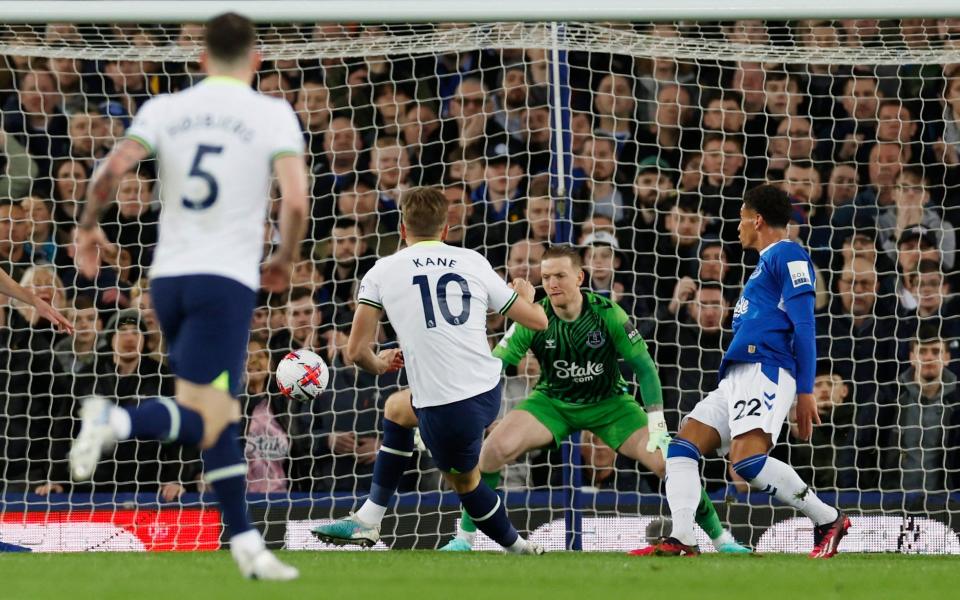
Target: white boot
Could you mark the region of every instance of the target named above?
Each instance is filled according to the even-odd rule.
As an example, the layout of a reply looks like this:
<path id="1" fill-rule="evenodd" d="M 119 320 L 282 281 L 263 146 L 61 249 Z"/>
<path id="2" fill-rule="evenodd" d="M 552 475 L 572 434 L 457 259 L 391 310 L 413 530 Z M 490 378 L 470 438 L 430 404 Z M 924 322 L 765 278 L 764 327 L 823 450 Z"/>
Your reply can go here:
<path id="1" fill-rule="evenodd" d="M 109 420 L 111 411 L 116 409 L 115 405 L 105 398 L 98 396 L 91 396 L 82 402 L 82 406 L 80 410 L 81 428 L 77 438 L 74 442 L 69 454 L 69 460 L 72 477 L 74 481 L 85 481 L 91 478 L 102 455 L 112 449 L 118 440 Z"/>

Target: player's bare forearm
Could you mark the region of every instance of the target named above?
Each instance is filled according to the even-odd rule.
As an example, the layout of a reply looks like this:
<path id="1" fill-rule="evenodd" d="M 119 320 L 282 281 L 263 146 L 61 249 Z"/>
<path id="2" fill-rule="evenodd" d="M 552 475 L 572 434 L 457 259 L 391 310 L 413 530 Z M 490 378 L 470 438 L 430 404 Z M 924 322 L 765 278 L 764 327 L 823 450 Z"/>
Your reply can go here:
<path id="1" fill-rule="evenodd" d="M 279 182 L 282 199 L 281 203 L 279 225 L 281 240 L 277 255 L 282 260 L 291 261 L 296 259 L 298 254 L 297 250 L 306 232 L 308 207 L 307 192 L 307 176 L 302 156 L 285 156 L 277 159 L 273 165 Z"/>
<path id="2" fill-rule="evenodd" d="M 360 303 L 355 313 L 345 352 L 345 359 L 367 372 L 378 374 L 382 372 L 380 360 L 373 349 L 377 328 L 381 317 L 382 311 L 367 304 Z"/>
<path id="3" fill-rule="evenodd" d="M 36 296 L 17 282 L 8 274 L 4 271 L 0 269 L 0 294 L 8 296 L 30 305 L 34 304 Z"/>
<path id="4" fill-rule="evenodd" d="M 120 142 L 108 156 L 101 167 L 97 169 L 91 180 L 87 195 L 85 208 L 78 222 L 78 226 L 85 231 L 95 228 L 99 223 L 100 217 L 103 211 L 112 200 L 119 182 L 123 175 L 148 156 L 148 150 L 140 143 L 126 139 Z"/>

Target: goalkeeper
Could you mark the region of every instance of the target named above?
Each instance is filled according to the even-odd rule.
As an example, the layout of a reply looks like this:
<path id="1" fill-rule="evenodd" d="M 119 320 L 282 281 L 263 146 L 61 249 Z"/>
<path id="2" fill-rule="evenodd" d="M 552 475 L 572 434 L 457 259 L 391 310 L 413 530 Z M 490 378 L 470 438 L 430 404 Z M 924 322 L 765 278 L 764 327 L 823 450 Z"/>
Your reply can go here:
<path id="1" fill-rule="evenodd" d="M 580 290 L 584 275 L 580 255 L 568 246 L 553 246 L 541 258 L 541 275 L 547 298 L 542 302 L 550 321 L 547 330 L 538 333 L 515 323 L 494 352 L 505 364 L 516 365 L 530 348 L 541 365 L 541 378 L 533 393 L 497 425 L 483 444 L 479 464 L 483 479 L 494 489 L 499 484 L 500 468 L 531 449 L 557 444 L 575 430 L 590 430 L 618 452 L 639 461 L 662 479 L 665 469 L 663 454 L 670 441 L 662 411 L 662 395 L 658 374 L 641 336 L 620 307 L 605 298 Z M 329 543 L 371 545 L 379 539 L 379 524 L 404 469 L 395 450 L 380 451 L 375 469 L 371 498 L 352 517 L 314 528 L 313 534 Z M 721 552 L 734 553 L 750 552 L 725 531 L 709 498 L 703 492 L 695 518 Z M 417 424 L 408 395 L 401 392 L 391 396 L 385 409 L 385 418 L 401 426 L 412 428 Z M 622 355 L 639 378 L 643 401 L 649 409 L 649 416 L 627 391 L 627 384 L 620 374 L 618 360 Z M 442 550 L 470 551 L 477 527 L 465 514 L 458 535 Z M 388 474 L 385 463 L 395 463 Z"/>
<path id="2" fill-rule="evenodd" d="M 544 253 L 541 262 L 541 279 L 547 298 L 542 303 L 549 319 L 548 329 L 538 333 L 515 323 L 493 352 L 506 365 L 516 366 L 530 349 L 541 366 L 541 377 L 533 392 L 499 423 L 484 442 L 479 463 L 483 479 L 495 490 L 499 482 L 501 468 L 532 449 L 558 444 L 574 431 L 589 430 L 618 452 L 640 463 L 663 479 L 665 469 L 664 453 L 670 441 L 662 410 L 662 391 L 657 371 L 643 339 L 622 308 L 608 299 L 580 289 L 584 278 L 580 254 L 568 246 L 554 246 Z M 704 492 L 697 510 L 697 521 L 721 552 L 736 553 L 748 552 L 722 526 L 713 505 Z M 471 550 L 477 528 L 470 518 L 463 512 L 459 533 L 442 549 L 450 551 Z M 619 358 L 624 359 L 637 377 L 646 412 L 631 394 L 619 368 Z"/>

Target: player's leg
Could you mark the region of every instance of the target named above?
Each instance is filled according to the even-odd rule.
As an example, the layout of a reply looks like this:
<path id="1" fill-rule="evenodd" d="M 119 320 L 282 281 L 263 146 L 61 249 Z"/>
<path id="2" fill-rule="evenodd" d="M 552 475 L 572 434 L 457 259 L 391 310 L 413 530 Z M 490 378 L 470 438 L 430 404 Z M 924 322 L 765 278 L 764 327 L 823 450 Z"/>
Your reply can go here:
<path id="1" fill-rule="evenodd" d="M 799 476 L 791 466 L 768 455 L 774 445 L 795 398 L 795 381 L 786 370 L 753 365 L 754 369 L 749 378 L 744 378 L 739 395 L 743 402 L 742 409 L 732 415 L 730 458 L 734 471 L 755 489 L 768 493 L 784 503 L 795 508 L 811 519 L 815 527 L 815 547 L 810 556 L 828 558 L 835 554 L 840 541 L 849 527 L 849 519 L 835 508 L 823 502 Z"/>
<path id="2" fill-rule="evenodd" d="M 739 544 L 730 531 L 725 528 L 721 522 L 714 505 L 704 489 L 701 489 L 700 501 L 695 514 L 695 523 L 701 527 L 711 540 L 716 550 L 722 553 L 749 553 L 750 549 Z M 639 462 L 662 479 L 665 477 L 665 461 L 661 452 L 657 450 L 649 452 L 646 448 L 649 437 L 649 430 L 645 426 L 634 431 L 621 446 L 617 449 L 619 453 Z M 624 423 L 627 419 L 620 419 Z"/>
<path id="3" fill-rule="evenodd" d="M 483 442 L 479 464 L 482 482 L 495 491 L 500 483 L 501 471 L 504 466 L 513 462 L 521 455 L 532 449 L 547 446 L 566 436 L 566 428 L 557 420 L 558 416 L 547 406 L 538 406 L 547 399 L 539 396 L 527 399 L 516 408 L 508 413 Z M 476 535 L 477 527 L 466 510 L 462 508 L 460 523 L 456 537 L 440 549 L 446 551 L 471 551 Z M 562 429 L 555 433 L 549 426 Z"/>
<path id="4" fill-rule="evenodd" d="M 412 406 L 410 389 L 406 389 L 391 394 L 385 403 L 383 425 L 383 440 L 375 462 L 370 494 L 357 512 L 349 517 L 316 527 L 311 531 L 316 537 L 325 542 L 335 544 L 355 544 L 366 547 L 373 546 L 379 540 L 381 523 L 391 499 L 396 492 L 414 449 L 414 429 L 417 425 L 417 418 Z"/>
<path id="5" fill-rule="evenodd" d="M 510 522 L 503 503 L 495 491 L 481 481 L 479 463 L 484 430 L 496 419 L 501 401 L 501 389 L 499 384 L 493 390 L 469 399 L 445 405 L 422 408 L 417 411 L 422 438 L 447 481 L 457 493 L 463 507 L 480 530 L 510 553 L 535 554 L 543 553 L 540 547 L 523 539 Z"/>
<path id="6" fill-rule="evenodd" d="M 631 553 L 639 555 L 682 554 L 698 554 L 695 531 L 697 510 L 703 496 L 700 472 L 700 459 L 703 454 L 720 450 L 722 455 L 730 439 L 728 417 L 728 398 L 732 386 L 729 375 L 720 382 L 718 388 L 701 400 L 684 420 L 678 433 L 671 442 L 667 450 L 665 489 L 668 504 L 671 512 L 672 528 L 670 536 L 654 545 Z"/>

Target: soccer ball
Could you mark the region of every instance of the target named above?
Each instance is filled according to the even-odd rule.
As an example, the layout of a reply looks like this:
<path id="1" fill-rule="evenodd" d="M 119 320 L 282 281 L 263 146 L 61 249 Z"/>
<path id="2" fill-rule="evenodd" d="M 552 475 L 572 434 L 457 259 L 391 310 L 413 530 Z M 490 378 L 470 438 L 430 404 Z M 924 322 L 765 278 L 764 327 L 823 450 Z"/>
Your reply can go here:
<path id="1" fill-rule="evenodd" d="M 286 355 L 279 364 L 276 371 L 277 384 L 281 393 L 292 399 L 303 402 L 309 402 L 315 399 L 325 390 L 329 380 L 329 370 L 323 359 L 314 352 L 307 350 L 297 350 Z"/>

